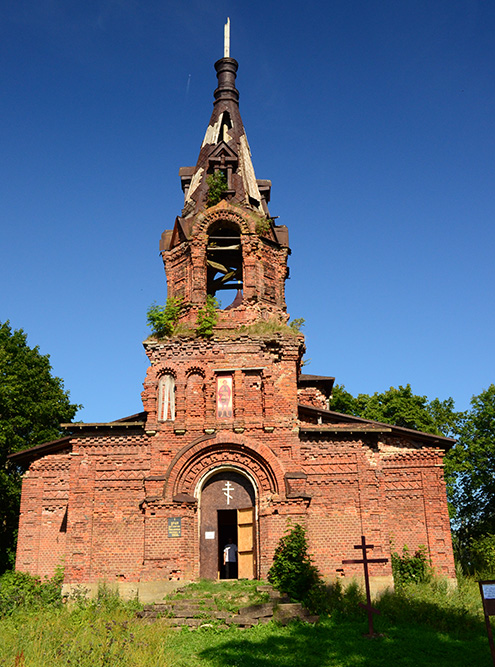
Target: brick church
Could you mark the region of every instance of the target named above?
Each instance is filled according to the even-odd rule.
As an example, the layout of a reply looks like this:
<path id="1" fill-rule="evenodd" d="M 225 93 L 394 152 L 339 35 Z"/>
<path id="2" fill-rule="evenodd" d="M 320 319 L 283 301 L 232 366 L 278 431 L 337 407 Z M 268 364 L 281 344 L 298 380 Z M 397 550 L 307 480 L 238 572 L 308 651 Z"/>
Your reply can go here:
<path id="1" fill-rule="evenodd" d="M 318 568 L 327 579 L 361 575 L 361 565 L 342 565 L 343 559 L 354 558 L 362 534 L 375 546 L 373 557 L 390 557 L 390 551 L 425 545 L 437 574 L 455 577 L 442 460 L 452 440 L 337 413 L 328 408 L 334 378 L 301 373 L 304 336 L 288 326 L 284 289 L 289 251 L 287 226 L 275 224 L 269 212 L 271 181 L 257 179 L 240 113 L 236 76 L 238 64 L 227 52 L 215 65 L 218 80 L 212 112 L 196 165 L 179 169 L 185 205 L 171 230 L 163 232 L 160 243 L 169 297 L 180 297 L 182 306 L 176 332 L 166 338 L 150 337 L 143 343 L 150 363 L 144 382 L 143 412 L 108 423 L 81 423 L 66 425 L 68 436 L 15 454 L 9 458 L 24 468 L 16 569 L 44 577 L 53 575 L 55 568 L 64 563 L 66 586 L 104 581 L 138 588 L 150 583 L 225 577 L 222 553 L 230 537 L 238 546 L 238 578 L 266 578 L 277 543 L 291 521 L 305 525 L 310 551 Z M 197 312 L 204 307 L 208 294 L 222 302 L 212 337 L 197 335 Z M 391 562 L 373 565 L 370 572 L 375 585 L 391 584 Z M 218 202 L 211 199 L 212 175 L 221 173 L 224 178 Z"/>

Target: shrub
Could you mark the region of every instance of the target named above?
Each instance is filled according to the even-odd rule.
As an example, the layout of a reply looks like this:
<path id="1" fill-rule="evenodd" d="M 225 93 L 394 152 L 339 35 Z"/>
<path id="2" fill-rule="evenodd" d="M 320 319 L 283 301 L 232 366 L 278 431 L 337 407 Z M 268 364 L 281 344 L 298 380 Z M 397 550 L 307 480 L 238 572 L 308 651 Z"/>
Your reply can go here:
<path id="1" fill-rule="evenodd" d="M 393 552 L 391 556 L 393 577 L 395 586 L 400 587 L 408 583 L 414 582 L 416 583 L 428 581 L 431 577 L 431 569 L 426 547 L 422 544 L 412 555 L 409 551 L 408 547 L 404 544 L 402 555 L 398 554 L 397 552 Z"/>
<path id="2" fill-rule="evenodd" d="M 222 171 L 216 171 L 209 175 L 206 180 L 207 181 L 208 189 L 206 199 L 206 206 L 209 207 L 213 206 L 220 202 L 223 197 L 224 192 L 227 188 L 227 180 Z"/>
<path id="3" fill-rule="evenodd" d="M 168 297 L 165 306 L 160 306 L 155 303 L 147 310 L 147 323 L 152 329 L 153 334 L 159 338 L 172 335 L 175 330 L 182 306 L 183 301 L 182 297 Z"/>
<path id="4" fill-rule="evenodd" d="M 61 588 L 64 576 L 62 567 L 60 568 L 52 578 L 41 581 L 40 579 L 29 574 L 15 571 L 7 571 L 0 578 L 0 616 L 4 616 L 12 614 L 17 608 L 24 607 L 51 606 L 57 606 L 62 604 Z"/>
<path id="5" fill-rule="evenodd" d="M 219 306 L 218 300 L 212 295 L 207 295 L 205 306 L 198 311 L 196 323 L 197 329 L 197 334 L 203 337 L 211 337 L 218 320 L 218 314 L 216 310 Z"/>
<path id="6" fill-rule="evenodd" d="M 321 607 L 324 585 L 317 568 L 309 555 L 305 531 L 301 525 L 296 524 L 281 538 L 275 552 L 273 563 L 268 573 L 268 580 L 274 587 L 288 595 L 290 599 L 304 603 L 309 609 L 316 610 Z"/>

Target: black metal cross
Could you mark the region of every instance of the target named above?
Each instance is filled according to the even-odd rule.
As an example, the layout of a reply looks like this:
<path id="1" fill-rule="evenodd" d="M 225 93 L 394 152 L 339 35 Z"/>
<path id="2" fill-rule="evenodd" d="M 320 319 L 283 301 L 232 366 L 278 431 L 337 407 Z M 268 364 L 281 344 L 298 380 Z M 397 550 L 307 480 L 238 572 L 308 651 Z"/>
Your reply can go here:
<path id="1" fill-rule="evenodd" d="M 373 607 L 372 608 L 370 590 L 368 564 L 371 563 L 384 563 L 388 562 L 388 558 L 367 558 L 367 549 L 373 549 L 374 545 L 370 544 L 366 544 L 366 540 L 365 536 L 361 536 L 361 544 L 357 545 L 354 545 L 354 549 L 361 549 L 363 553 L 363 559 L 342 560 L 343 564 L 364 564 L 364 572 L 366 595 L 367 600 L 366 604 L 358 603 L 368 611 L 368 619 L 369 631 L 368 636 L 374 636 L 373 621 L 373 613 L 379 614 L 381 612 Z"/>

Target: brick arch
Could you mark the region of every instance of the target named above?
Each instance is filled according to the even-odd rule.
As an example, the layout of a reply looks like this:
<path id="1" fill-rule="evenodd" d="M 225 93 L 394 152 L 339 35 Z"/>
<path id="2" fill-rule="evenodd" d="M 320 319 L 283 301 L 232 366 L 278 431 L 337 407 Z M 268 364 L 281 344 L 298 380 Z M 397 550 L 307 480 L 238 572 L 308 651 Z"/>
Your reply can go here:
<path id="1" fill-rule="evenodd" d="M 204 379 L 203 380 L 207 377 L 206 376 L 205 370 L 201 367 L 197 366 L 191 366 L 185 369 L 185 377 L 187 378 L 192 375 L 195 374 L 200 376 Z"/>
<path id="2" fill-rule="evenodd" d="M 160 367 L 157 371 L 157 379 L 159 380 L 166 375 L 170 375 L 177 379 L 177 370 L 173 369 L 169 366 L 164 366 L 166 367 Z"/>
<path id="3" fill-rule="evenodd" d="M 221 221 L 231 222 L 238 226 L 241 234 L 248 234 L 250 231 L 248 222 L 241 214 L 222 207 L 207 214 L 204 217 L 201 221 L 198 221 L 196 228 L 198 233 L 207 233 L 208 228 L 214 223 Z"/>
<path id="4" fill-rule="evenodd" d="M 284 471 L 279 461 L 270 448 L 262 443 L 234 434 L 230 434 L 223 436 L 206 436 L 199 438 L 183 448 L 172 461 L 167 471 L 164 492 L 164 496 L 168 501 L 181 492 L 192 496 L 199 480 L 209 471 L 217 467 L 229 465 L 247 473 L 255 479 L 260 493 L 277 494 L 283 489 Z"/>

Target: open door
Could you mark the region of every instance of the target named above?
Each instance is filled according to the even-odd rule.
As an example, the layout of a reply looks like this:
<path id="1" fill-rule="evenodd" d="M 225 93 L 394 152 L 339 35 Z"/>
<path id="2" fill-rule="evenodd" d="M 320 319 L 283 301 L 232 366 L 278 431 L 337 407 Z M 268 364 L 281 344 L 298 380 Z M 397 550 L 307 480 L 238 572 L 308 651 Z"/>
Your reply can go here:
<path id="1" fill-rule="evenodd" d="M 254 508 L 250 507 L 243 509 L 237 509 L 237 516 L 238 562 L 238 579 L 254 579 Z"/>

